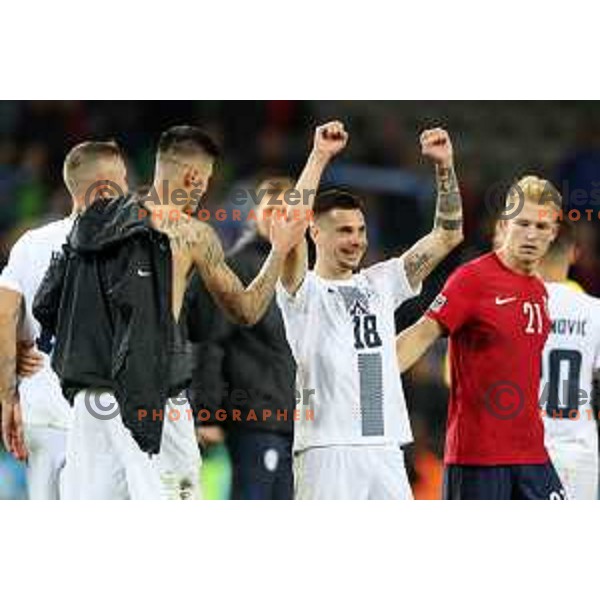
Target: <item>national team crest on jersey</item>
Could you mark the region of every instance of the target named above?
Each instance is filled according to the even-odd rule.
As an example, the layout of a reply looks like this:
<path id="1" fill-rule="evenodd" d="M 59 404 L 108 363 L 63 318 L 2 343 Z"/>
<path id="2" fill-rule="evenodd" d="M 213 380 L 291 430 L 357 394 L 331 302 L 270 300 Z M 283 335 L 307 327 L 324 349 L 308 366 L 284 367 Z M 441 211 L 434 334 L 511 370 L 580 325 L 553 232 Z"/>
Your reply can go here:
<path id="1" fill-rule="evenodd" d="M 447 302 L 447 297 L 442 294 L 438 294 L 438 295 L 434 300 L 430 306 L 430 310 L 434 312 L 440 311 L 442 307 L 443 308 Z"/>
<path id="2" fill-rule="evenodd" d="M 337 288 L 344 301 L 347 310 L 350 316 L 357 316 L 369 314 L 371 313 L 369 296 L 370 297 L 369 293 L 357 287 L 348 287 L 340 286 Z"/>

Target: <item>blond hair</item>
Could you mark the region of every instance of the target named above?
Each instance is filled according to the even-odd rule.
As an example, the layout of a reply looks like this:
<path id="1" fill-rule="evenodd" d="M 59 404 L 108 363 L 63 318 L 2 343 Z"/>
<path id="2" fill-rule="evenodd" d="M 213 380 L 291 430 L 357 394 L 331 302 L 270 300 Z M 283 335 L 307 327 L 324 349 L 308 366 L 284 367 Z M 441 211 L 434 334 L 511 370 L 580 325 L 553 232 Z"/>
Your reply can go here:
<path id="1" fill-rule="evenodd" d="M 545 206 L 549 203 L 553 204 L 555 208 L 562 209 L 562 199 L 561 195 L 557 189 L 550 181 L 538 177 L 534 175 L 526 175 L 513 184 L 509 190 L 506 199 L 505 207 L 508 208 L 512 206 L 521 204 L 524 201 L 536 203 L 541 206 Z"/>
<path id="2" fill-rule="evenodd" d="M 65 184 L 71 195 L 76 195 L 80 181 L 83 179 L 82 174 L 101 159 L 112 159 L 124 161 L 119 146 L 113 141 L 87 141 L 74 146 L 69 152 L 65 158 L 63 166 L 63 177 Z"/>

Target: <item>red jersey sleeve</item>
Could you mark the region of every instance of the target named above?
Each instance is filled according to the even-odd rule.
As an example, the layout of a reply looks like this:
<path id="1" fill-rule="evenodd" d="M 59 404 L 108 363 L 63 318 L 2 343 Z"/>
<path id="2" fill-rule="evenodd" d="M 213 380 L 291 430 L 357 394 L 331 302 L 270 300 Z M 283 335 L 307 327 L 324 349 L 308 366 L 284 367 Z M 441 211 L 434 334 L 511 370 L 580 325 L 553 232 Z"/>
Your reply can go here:
<path id="1" fill-rule="evenodd" d="M 449 278 L 441 291 L 426 312 L 426 316 L 437 321 L 450 335 L 461 328 L 473 314 L 473 309 L 477 295 L 477 280 L 470 272 L 464 269 L 458 269 Z"/>

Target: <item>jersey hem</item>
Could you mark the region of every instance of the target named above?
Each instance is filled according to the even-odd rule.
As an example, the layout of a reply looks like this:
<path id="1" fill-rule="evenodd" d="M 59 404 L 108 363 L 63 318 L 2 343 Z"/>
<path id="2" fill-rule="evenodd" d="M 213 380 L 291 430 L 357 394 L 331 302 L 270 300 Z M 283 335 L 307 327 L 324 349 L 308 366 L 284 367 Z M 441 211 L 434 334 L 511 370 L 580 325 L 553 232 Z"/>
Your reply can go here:
<path id="1" fill-rule="evenodd" d="M 518 465 L 525 465 L 544 464 L 550 461 L 549 455 L 542 456 L 538 455 L 533 456 L 529 455 L 523 455 L 515 457 L 497 457 L 493 458 L 469 457 L 459 458 L 453 457 L 448 459 L 444 459 L 444 466 L 458 465 L 459 466 L 495 466 Z"/>
<path id="2" fill-rule="evenodd" d="M 330 442 L 316 442 L 296 447 L 294 447 L 293 452 L 298 453 L 311 449 L 317 448 L 338 447 L 346 447 L 350 446 L 355 447 L 367 446 L 372 447 L 404 447 L 413 442 L 413 438 L 405 440 L 393 439 L 377 441 L 352 441 Z"/>

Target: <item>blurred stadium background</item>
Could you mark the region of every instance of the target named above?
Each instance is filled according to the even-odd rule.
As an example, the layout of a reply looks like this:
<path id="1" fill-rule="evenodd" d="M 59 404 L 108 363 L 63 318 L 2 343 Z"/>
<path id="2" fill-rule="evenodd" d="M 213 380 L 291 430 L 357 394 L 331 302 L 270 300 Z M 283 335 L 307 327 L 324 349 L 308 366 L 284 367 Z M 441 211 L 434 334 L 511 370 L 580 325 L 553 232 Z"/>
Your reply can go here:
<path id="1" fill-rule="evenodd" d="M 441 265 L 427 283 L 420 298 L 404 306 L 396 317 L 400 329 L 415 320 L 435 295 L 450 272 L 458 264 L 489 249 L 494 216 L 488 200 L 501 195 L 515 178 L 531 171 L 550 179 L 565 192 L 567 207 L 593 210 L 591 219 L 579 221 L 582 252 L 572 276 L 591 294 L 600 295 L 599 209 L 591 198 L 596 186 L 600 186 L 600 104 L 596 102 L 292 101 L 193 101 L 171 102 L 149 101 L 1 101 L 0 106 L 0 268 L 4 265 L 13 242 L 26 229 L 60 217 L 70 211 L 70 201 L 61 179 L 62 162 L 67 151 L 83 139 L 115 139 L 127 154 L 131 189 L 151 183 L 153 156 L 160 131 L 173 124 L 192 123 L 204 127 L 220 141 L 225 156 L 209 189 L 208 202 L 226 206 L 234 187 L 253 186 L 261 176 L 275 174 L 299 175 L 316 123 L 333 118 L 343 120 L 350 134 L 349 148 L 326 173 L 325 181 L 350 185 L 367 198 L 370 243 L 369 262 L 404 249 L 431 226 L 435 193 L 432 168 L 419 157 L 418 134 L 423 128 L 440 125 L 448 129 L 453 139 L 458 176 L 462 188 L 466 218 L 466 243 Z M 405 384 L 416 441 L 411 453 L 411 475 L 416 496 L 424 499 L 439 496 L 447 391 L 443 376 L 444 344 L 440 344 L 407 375 Z M 229 469 L 227 454 L 222 446 L 208 450 L 203 474 L 208 498 L 222 498 L 228 495 Z M 0 449 L 0 498 L 23 498 L 26 494 L 22 468 Z M 240 236 L 243 223 L 215 222 L 227 248 Z"/>

